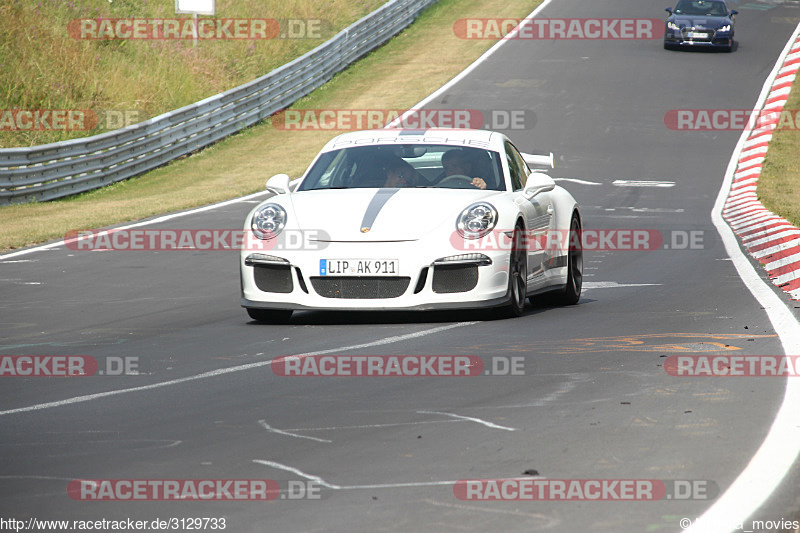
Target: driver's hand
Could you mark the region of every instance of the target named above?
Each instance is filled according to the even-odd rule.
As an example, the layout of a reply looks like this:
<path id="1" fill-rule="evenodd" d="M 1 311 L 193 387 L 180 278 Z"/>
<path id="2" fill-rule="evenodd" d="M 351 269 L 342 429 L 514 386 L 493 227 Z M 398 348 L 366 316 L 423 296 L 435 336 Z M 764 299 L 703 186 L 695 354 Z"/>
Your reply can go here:
<path id="1" fill-rule="evenodd" d="M 486 183 L 482 178 L 478 177 L 474 177 L 471 183 L 474 187 L 481 189 L 485 189 L 487 188 L 487 184 Z"/>

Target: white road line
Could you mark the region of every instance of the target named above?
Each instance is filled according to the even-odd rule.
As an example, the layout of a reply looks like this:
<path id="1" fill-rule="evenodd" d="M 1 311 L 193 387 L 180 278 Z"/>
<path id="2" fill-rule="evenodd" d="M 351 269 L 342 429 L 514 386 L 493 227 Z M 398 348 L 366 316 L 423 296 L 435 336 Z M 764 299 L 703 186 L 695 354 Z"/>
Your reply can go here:
<path id="1" fill-rule="evenodd" d="M 293 467 L 275 462 L 257 459 L 254 459 L 253 462 L 277 469 L 291 472 L 299 476 L 309 480 L 318 482 L 322 486 L 332 489 L 340 489 L 340 486 L 328 483 L 320 477 L 307 474 Z"/>
<path id="2" fill-rule="evenodd" d="M 477 418 L 464 416 L 451 413 L 442 412 L 434 411 L 417 411 L 417 413 L 424 414 L 433 414 L 452 417 L 453 418 L 465 420 L 475 422 L 493 429 L 498 429 L 508 431 L 516 431 L 516 429 L 504 426 L 502 426 Z"/>
<path id="3" fill-rule="evenodd" d="M 579 179 L 575 178 L 554 178 L 554 181 L 565 181 L 586 185 L 590 185 L 597 186 L 602 185 L 602 183 L 584 180 Z"/>
<path id="4" fill-rule="evenodd" d="M 51 476 L 29 475 L 0 475 L 0 479 L 24 479 L 47 480 L 72 481 L 76 478 L 61 477 Z"/>
<path id="5" fill-rule="evenodd" d="M 319 442 L 327 443 L 331 443 L 331 440 L 324 439 L 308 436 L 293 433 L 283 430 L 272 428 L 264 419 L 257 421 L 261 426 L 269 432 L 292 437 L 306 439 Z"/>
<path id="6" fill-rule="evenodd" d="M 459 480 L 426 481 L 420 482 L 388 483 L 373 484 L 353 485 L 339 485 L 328 482 L 318 476 L 308 474 L 296 468 L 280 463 L 258 459 L 253 459 L 254 463 L 293 473 L 308 480 L 315 481 L 321 485 L 332 490 L 352 490 L 419 487 L 455 485 Z M 504 478 L 505 479 L 515 480 L 532 479 L 531 476 L 520 477 Z"/>
<path id="7" fill-rule="evenodd" d="M 32 405 L 24 407 L 0 411 L 0 416 L 25 412 L 35 411 L 96 400 L 102 398 L 123 394 L 145 391 L 218 376 L 227 374 L 266 366 L 271 364 L 273 360 L 269 360 L 214 370 L 191 376 L 143 386 L 121 389 L 74 397 L 62 400 Z M 341 347 L 302 354 L 298 354 L 298 357 L 304 357 L 359 349 L 395 343 L 413 339 L 460 327 L 476 324 L 478 322 L 461 322 L 449 325 L 442 326 L 408 334 L 389 337 L 357 345 Z"/>
<path id="8" fill-rule="evenodd" d="M 456 423 L 464 422 L 464 420 L 436 420 L 432 421 L 422 421 L 395 423 L 371 424 L 344 426 L 323 427 L 305 428 L 291 428 L 284 431 L 330 431 L 356 429 L 369 429 L 390 427 L 429 424 Z"/>
<path id="9" fill-rule="evenodd" d="M 599 289 L 632 287 L 655 286 L 660 286 L 660 283 L 619 283 L 615 281 L 599 281 L 597 282 L 584 282 L 582 286 L 583 290 Z"/>
<path id="10" fill-rule="evenodd" d="M 800 382 L 787 378 L 784 399 L 763 442 L 748 464 L 735 480 L 695 522 L 686 532 L 691 533 L 737 531 L 736 524 L 743 523 L 770 497 L 792 467 L 800 451 L 800 410 L 796 409 L 800 402 Z M 754 268 L 741 249 L 731 226 L 727 225 L 721 215 L 737 164 L 738 155 L 748 135 L 745 130 L 741 136 L 732 155 L 721 187 L 711 214 L 712 220 L 742 281 L 764 309 L 780 339 L 785 354 L 800 354 L 800 325 L 792 312 Z M 758 100 L 758 109 L 762 106 L 768 95 L 774 79 L 791 47 L 800 34 L 800 23 L 790 39 L 767 79 Z"/>
<path id="11" fill-rule="evenodd" d="M 237 203 L 244 202 L 250 199 L 270 193 L 265 190 L 241 197 L 189 210 L 164 215 L 153 219 L 113 228 L 116 231 L 156 224 L 173 219 L 213 210 L 222 207 Z M 8 259 L 40 251 L 50 250 L 64 245 L 68 242 L 63 239 L 47 244 L 24 249 L 18 251 L 0 255 L 0 263 L 4 262 Z M 69 242 L 74 242 L 80 239 L 77 236 L 69 240 Z"/>
<path id="12" fill-rule="evenodd" d="M 388 488 L 406 488 L 415 487 L 438 486 L 455 485 L 459 480 L 445 480 L 443 481 L 417 482 L 397 483 L 370 484 L 364 485 L 339 486 L 338 489 L 343 490 L 381 489 Z"/>
<path id="13" fill-rule="evenodd" d="M 668 188 L 675 186 L 675 182 L 669 181 L 661 181 L 639 180 L 616 180 L 611 184 L 618 187 L 645 187 Z"/>

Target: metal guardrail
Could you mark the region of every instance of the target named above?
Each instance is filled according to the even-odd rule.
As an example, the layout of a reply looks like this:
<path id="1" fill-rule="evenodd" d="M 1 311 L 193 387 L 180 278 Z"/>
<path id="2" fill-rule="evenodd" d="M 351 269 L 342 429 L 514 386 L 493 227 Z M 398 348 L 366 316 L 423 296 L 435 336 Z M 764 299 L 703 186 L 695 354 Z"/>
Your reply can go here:
<path id="1" fill-rule="evenodd" d="M 331 79 L 334 75 L 365 54 L 383 44 L 410 24 L 422 10 L 438 0 L 393 0 L 343 30 L 317 48 L 253 81 L 195 103 L 128 127 L 85 138 L 23 148 L 0 149 L 0 205 L 55 199 L 91 190 L 144 173 L 181 156 L 186 155 L 256 123 L 287 107 Z"/>

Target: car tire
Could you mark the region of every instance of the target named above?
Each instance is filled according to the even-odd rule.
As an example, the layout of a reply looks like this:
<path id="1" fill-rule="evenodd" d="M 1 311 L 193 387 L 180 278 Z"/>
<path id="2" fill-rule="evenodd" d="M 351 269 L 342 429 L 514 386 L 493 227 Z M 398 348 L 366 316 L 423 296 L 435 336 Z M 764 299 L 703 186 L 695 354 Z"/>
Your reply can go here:
<path id="1" fill-rule="evenodd" d="M 501 310 L 501 316 L 505 318 L 514 318 L 519 317 L 523 314 L 527 295 L 527 262 L 526 251 L 523 241 L 523 228 L 517 224 L 512 237 L 513 246 L 509 256 L 509 268 L 508 285 L 509 301 Z"/>
<path id="2" fill-rule="evenodd" d="M 570 226 L 570 236 L 567 254 L 567 281 L 563 290 L 544 293 L 531 299 L 531 303 L 536 305 L 563 306 L 576 304 L 579 300 L 582 288 L 583 268 L 583 255 L 580 236 L 582 227 L 579 216 L 577 212 L 573 214 Z M 573 238 L 576 234 L 579 238 Z"/>
<path id="3" fill-rule="evenodd" d="M 261 323 L 285 323 L 289 321 L 293 312 L 292 310 L 272 309 L 247 308 L 247 312 L 250 318 Z"/>
<path id="4" fill-rule="evenodd" d="M 559 294 L 558 303 L 561 305 L 574 305 L 579 301 L 582 288 L 583 268 L 583 253 L 580 237 L 576 239 L 570 239 L 567 265 L 568 274 L 566 286 L 564 292 Z M 577 213 L 573 213 L 570 228 L 570 235 L 581 235 L 581 224 L 580 219 Z"/>

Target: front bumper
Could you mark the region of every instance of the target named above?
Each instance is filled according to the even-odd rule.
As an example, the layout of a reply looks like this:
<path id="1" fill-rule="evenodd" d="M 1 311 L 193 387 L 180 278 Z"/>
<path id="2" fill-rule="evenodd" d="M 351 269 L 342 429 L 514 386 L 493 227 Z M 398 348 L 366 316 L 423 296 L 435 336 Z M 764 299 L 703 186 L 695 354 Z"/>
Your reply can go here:
<path id="1" fill-rule="evenodd" d="M 664 39 L 664 44 L 674 46 L 700 47 L 715 48 L 728 48 L 732 46 L 733 42 L 733 32 L 718 32 L 714 30 L 697 30 L 686 28 L 679 30 L 667 29 Z M 690 33 L 699 33 L 704 35 L 702 37 L 690 36 Z"/>
<path id="2" fill-rule="evenodd" d="M 415 241 L 408 242 L 330 243 L 321 251 L 268 252 L 258 255 L 243 251 L 240 258 L 243 307 L 272 309 L 361 310 L 422 310 L 491 307 L 505 304 L 508 300 L 508 275 L 509 251 L 483 251 L 477 254 L 445 247 L 430 250 Z M 326 259 L 397 259 L 400 266 L 396 276 L 343 275 L 321 275 L 320 261 Z M 460 256 L 458 261 L 443 262 L 438 260 Z"/>

